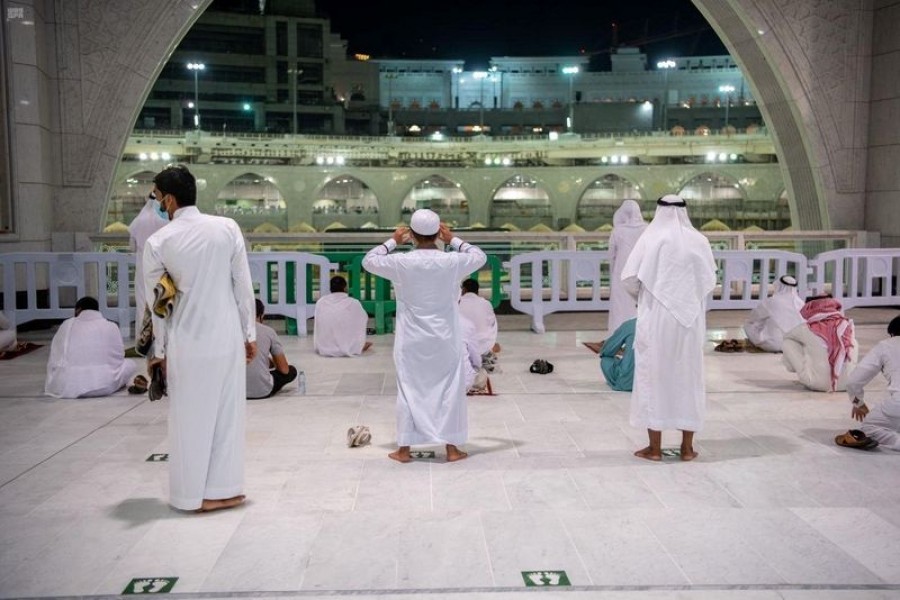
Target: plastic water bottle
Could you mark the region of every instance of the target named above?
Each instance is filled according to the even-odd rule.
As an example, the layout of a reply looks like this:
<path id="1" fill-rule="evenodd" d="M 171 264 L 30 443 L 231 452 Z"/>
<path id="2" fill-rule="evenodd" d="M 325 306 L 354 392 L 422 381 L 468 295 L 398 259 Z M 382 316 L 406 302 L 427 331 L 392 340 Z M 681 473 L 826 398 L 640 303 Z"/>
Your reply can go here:
<path id="1" fill-rule="evenodd" d="M 300 394 L 306 394 L 306 376 L 304 371 L 299 371 L 297 379 L 298 379 L 298 390 Z"/>

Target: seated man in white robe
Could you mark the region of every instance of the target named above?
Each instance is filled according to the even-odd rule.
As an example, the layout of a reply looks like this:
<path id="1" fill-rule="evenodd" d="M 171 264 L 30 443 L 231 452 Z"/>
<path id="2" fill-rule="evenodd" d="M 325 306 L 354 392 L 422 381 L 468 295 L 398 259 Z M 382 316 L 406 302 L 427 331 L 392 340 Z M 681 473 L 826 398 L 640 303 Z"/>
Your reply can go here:
<path id="1" fill-rule="evenodd" d="M 478 392 L 484 390 L 487 384 L 488 374 L 482 363 L 482 357 L 477 342 L 477 332 L 473 323 L 461 314 L 460 319 L 460 331 L 464 349 L 462 359 L 464 378 L 467 393 Z"/>
<path id="2" fill-rule="evenodd" d="M 838 445 L 856 448 L 868 449 L 877 445 L 890 450 L 900 452 L 900 317 L 895 317 L 888 326 L 889 338 L 878 343 L 859 363 L 847 379 L 847 391 L 853 403 L 851 416 L 861 423 L 858 430 L 851 430 L 839 436 L 835 440 Z M 888 382 L 887 397 L 880 403 L 875 405 L 870 409 L 864 399 L 864 387 L 880 372 Z"/>
<path id="3" fill-rule="evenodd" d="M 474 341 L 479 352 L 483 356 L 498 351 L 496 344 L 498 329 L 497 319 L 492 306 L 490 302 L 479 295 L 479 284 L 477 280 L 471 278 L 463 281 L 461 286 L 462 294 L 459 301 L 459 308 L 460 314 L 468 319 L 475 328 L 475 337 Z"/>
<path id="4" fill-rule="evenodd" d="M 370 347 L 371 343 L 365 341 L 368 316 L 359 300 L 347 295 L 347 282 L 342 276 L 333 276 L 330 281 L 330 293 L 322 296 L 316 303 L 314 317 L 314 346 L 317 353 L 323 356 L 358 356 Z"/>
<path id="5" fill-rule="evenodd" d="M 782 276 L 775 284 L 775 289 L 772 295 L 764 299 L 754 308 L 743 327 L 749 341 L 759 348 L 768 352 L 782 352 L 784 334 L 805 321 L 800 313 L 804 303 L 797 293 L 797 280 L 790 276 Z"/>
<path id="6" fill-rule="evenodd" d="M 857 363 L 858 352 L 853 323 L 844 316 L 840 302 L 828 296 L 810 298 L 802 309 L 801 314 L 806 321 L 787 332 L 784 337 L 782 362 L 789 372 L 796 373 L 801 384 L 814 391 L 845 391 L 847 378 Z"/>
<path id="7" fill-rule="evenodd" d="M 95 298 L 85 297 L 78 300 L 75 306 L 75 316 L 63 322 L 52 340 L 44 394 L 59 398 L 74 398 L 107 396 L 125 387 L 136 371 L 135 363 L 124 358 L 124 346 L 119 327 L 115 324 L 105 319 L 99 311 L 99 303 Z"/>
<path id="8" fill-rule="evenodd" d="M 9 320 L 1 310 L 0 313 L 0 352 L 13 351 L 17 349 L 18 345 L 17 340 L 16 331 Z"/>

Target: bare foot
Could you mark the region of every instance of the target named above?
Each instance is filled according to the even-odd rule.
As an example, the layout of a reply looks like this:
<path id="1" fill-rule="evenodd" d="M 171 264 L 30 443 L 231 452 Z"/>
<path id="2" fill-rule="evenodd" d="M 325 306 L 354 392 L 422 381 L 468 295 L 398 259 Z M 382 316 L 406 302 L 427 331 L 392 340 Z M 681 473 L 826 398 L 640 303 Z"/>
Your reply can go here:
<path id="1" fill-rule="evenodd" d="M 363 353 L 367 351 L 368 349 L 372 347 L 373 344 L 374 343 L 366 341 L 368 342 L 365 342 L 361 352 Z"/>
<path id="2" fill-rule="evenodd" d="M 410 451 L 408 446 L 404 447 L 400 447 L 397 451 L 391 453 L 387 456 L 392 459 L 402 463 L 408 463 L 412 460 L 410 455 Z"/>
<path id="3" fill-rule="evenodd" d="M 447 462 L 455 462 L 467 458 L 468 454 L 460 450 L 454 445 L 447 444 L 446 448 L 447 456 Z"/>
<path id="4" fill-rule="evenodd" d="M 197 513 L 203 513 L 232 508 L 241 504 L 245 501 L 246 497 L 245 495 L 239 495 L 234 497 L 226 499 L 205 499 L 203 500 L 200 508 L 195 511 Z"/>
<path id="5" fill-rule="evenodd" d="M 652 449 L 654 448 L 649 446 L 645 448 L 634 452 L 634 456 L 648 460 L 653 461 L 661 461 L 662 459 L 661 451 Z"/>
<path id="6" fill-rule="evenodd" d="M 698 457 L 700 455 L 692 449 L 694 448 L 689 448 L 681 447 L 681 460 L 686 462 L 691 461 Z"/>

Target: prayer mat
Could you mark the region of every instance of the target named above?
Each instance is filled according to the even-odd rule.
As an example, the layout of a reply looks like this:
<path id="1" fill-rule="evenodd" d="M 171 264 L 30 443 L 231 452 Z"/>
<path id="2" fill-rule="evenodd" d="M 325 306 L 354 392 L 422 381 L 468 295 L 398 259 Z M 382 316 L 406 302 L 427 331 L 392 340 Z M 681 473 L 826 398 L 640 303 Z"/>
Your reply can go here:
<path id="1" fill-rule="evenodd" d="M 599 354 L 603 346 L 604 340 L 600 342 L 583 342 L 583 344 L 594 352 Z"/>
<path id="2" fill-rule="evenodd" d="M 125 349 L 124 356 L 126 358 L 145 358 L 144 356 L 138 353 L 134 347 L 130 347 Z"/>
<path id="3" fill-rule="evenodd" d="M 43 345 L 27 342 L 18 343 L 17 349 L 1 352 L 0 353 L 0 360 L 11 360 L 19 356 L 27 354 L 44 346 Z"/>

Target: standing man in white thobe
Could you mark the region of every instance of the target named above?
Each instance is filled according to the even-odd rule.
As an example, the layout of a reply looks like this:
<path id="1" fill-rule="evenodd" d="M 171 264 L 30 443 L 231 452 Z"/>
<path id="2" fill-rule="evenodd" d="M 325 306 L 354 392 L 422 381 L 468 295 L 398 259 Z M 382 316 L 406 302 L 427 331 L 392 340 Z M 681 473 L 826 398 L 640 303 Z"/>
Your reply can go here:
<path id="1" fill-rule="evenodd" d="M 637 308 L 635 300 L 624 287 L 621 282 L 623 269 L 638 239 L 647 227 L 641 212 L 639 204 L 633 200 L 625 200 L 613 215 L 613 228 L 609 240 L 609 252 L 611 269 L 610 290 L 610 305 L 607 329 L 610 334 L 614 333 L 624 322 L 637 317 Z"/>
<path id="2" fill-rule="evenodd" d="M 154 344 L 154 360 L 164 362 L 170 403 L 169 422 L 170 504 L 180 510 L 208 511 L 233 507 L 243 502 L 243 469 L 246 397 L 246 365 L 256 354 L 253 292 L 244 241 L 240 228 L 232 219 L 201 214 L 196 206 L 196 184 L 194 176 L 183 165 L 165 168 L 154 179 L 154 194 L 171 218 L 171 223 L 147 239 L 143 259 L 146 297 L 152 297 L 154 287 L 164 272 L 168 272 L 177 290 L 174 310 L 170 317 L 163 319 L 154 314 L 153 331 L 164 331 L 164 344 Z"/>
<path id="3" fill-rule="evenodd" d="M 793 277 L 784 275 L 775 284 L 775 289 L 772 295 L 762 300 L 752 311 L 743 327 L 746 334 L 751 343 L 768 352 L 781 352 L 783 348 L 784 335 L 793 328 L 805 322 L 800 313 L 804 303 L 797 293 L 797 280 Z"/>
<path id="4" fill-rule="evenodd" d="M 347 282 L 342 276 L 333 276 L 330 281 L 330 293 L 320 297 L 315 306 L 313 339 L 315 351 L 322 356 L 358 356 L 369 347 L 365 341 L 368 315 L 359 300 L 346 294 Z"/>
<path id="5" fill-rule="evenodd" d="M 706 404 L 703 357 L 703 346 L 706 338 L 705 311 L 706 298 L 716 285 L 716 269 L 709 241 L 690 224 L 684 200 L 674 194 L 659 198 L 654 217 L 632 251 L 622 273 L 622 282 L 637 299 L 637 320 L 634 344 L 635 372 L 631 404 L 631 425 L 648 429 L 649 446 L 635 452 L 635 456 L 654 461 L 661 461 L 661 434 L 664 429 L 682 429 L 681 460 L 693 460 L 697 455 L 693 448 L 693 435 L 703 424 Z"/>
<path id="6" fill-rule="evenodd" d="M 133 361 L 124 358 L 124 346 L 119 327 L 102 316 L 97 299 L 87 296 L 76 301 L 75 316 L 63 322 L 53 338 L 46 373 L 45 394 L 57 398 L 75 398 L 108 396 L 122 389 L 135 373 L 136 365 Z"/>
<path id="7" fill-rule="evenodd" d="M 153 193 L 151 191 L 144 206 L 128 226 L 129 232 L 131 249 L 135 255 L 135 271 L 134 288 L 136 312 L 136 323 L 139 330 L 142 321 L 146 303 L 145 289 L 143 283 L 143 251 L 146 241 L 150 236 L 168 223 L 169 219 L 168 213 L 162 208 Z"/>
<path id="8" fill-rule="evenodd" d="M 878 343 L 859 363 L 849 376 L 847 383 L 847 391 L 853 403 L 851 416 L 862 424 L 858 428 L 863 434 L 876 441 L 882 448 L 900 452 L 900 317 L 895 317 L 888 326 L 889 338 Z M 887 398 L 870 409 L 864 400 L 864 388 L 878 373 L 882 373 L 888 383 Z M 841 439 L 854 438 L 852 430 L 835 439 L 839 445 L 847 445 Z"/>
<path id="9" fill-rule="evenodd" d="M 398 450 L 389 454 L 390 458 L 404 463 L 410 462 L 410 445 L 445 444 L 448 462 L 464 459 L 468 455 L 457 447 L 467 440 L 466 390 L 458 307 L 460 281 L 485 264 L 486 256 L 480 249 L 453 236 L 449 228 L 430 209 L 419 209 L 412 215 L 409 228 L 399 226 L 390 239 L 369 251 L 363 261 L 363 267 L 371 273 L 390 280 L 394 285 L 397 302 L 397 322 L 393 355 L 397 373 L 397 420 Z M 409 253 L 390 254 L 399 245 L 411 235 L 417 248 Z M 434 242 L 437 238 L 457 251 L 450 253 L 441 251 Z"/>

